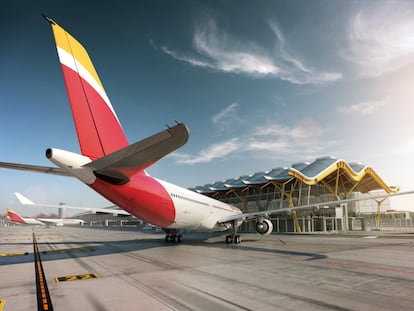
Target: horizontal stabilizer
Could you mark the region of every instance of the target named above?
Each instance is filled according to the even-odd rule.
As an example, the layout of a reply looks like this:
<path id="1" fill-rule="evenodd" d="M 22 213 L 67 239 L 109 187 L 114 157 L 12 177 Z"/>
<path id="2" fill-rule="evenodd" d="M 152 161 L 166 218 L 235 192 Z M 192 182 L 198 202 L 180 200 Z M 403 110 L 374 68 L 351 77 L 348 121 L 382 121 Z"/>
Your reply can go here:
<path id="1" fill-rule="evenodd" d="M 186 125 L 181 123 L 175 126 L 121 149 L 89 163 L 83 166 L 92 169 L 97 177 L 107 182 L 120 185 L 128 182 L 130 177 L 136 173 L 143 170 L 173 151 L 179 148 L 187 142 L 189 135 L 189 131 Z"/>
<path id="2" fill-rule="evenodd" d="M 3 168 L 19 170 L 36 172 L 39 173 L 43 173 L 62 176 L 67 176 L 74 177 L 65 171 L 60 168 L 55 167 L 41 166 L 35 165 L 23 164 L 4 162 L 0 162 L 0 167 Z"/>

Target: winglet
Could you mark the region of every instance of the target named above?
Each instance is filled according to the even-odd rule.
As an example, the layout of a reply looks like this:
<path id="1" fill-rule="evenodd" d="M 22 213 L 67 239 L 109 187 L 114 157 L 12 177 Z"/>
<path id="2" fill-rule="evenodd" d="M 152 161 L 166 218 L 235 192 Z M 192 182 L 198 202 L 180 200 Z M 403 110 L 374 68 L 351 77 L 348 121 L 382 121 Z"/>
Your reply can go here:
<path id="1" fill-rule="evenodd" d="M 43 13 L 41 14 L 45 19 L 45 20 L 49 22 L 49 23 L 54 25 L 57 23 L 55 21 L 44 14 Z"/>
<path id="2" fill-rule="evenodd" d="M 14 193 L 15 195 L 22 205 L 34 205 L 35 203 L 21 194 L 16 192 Z"/>

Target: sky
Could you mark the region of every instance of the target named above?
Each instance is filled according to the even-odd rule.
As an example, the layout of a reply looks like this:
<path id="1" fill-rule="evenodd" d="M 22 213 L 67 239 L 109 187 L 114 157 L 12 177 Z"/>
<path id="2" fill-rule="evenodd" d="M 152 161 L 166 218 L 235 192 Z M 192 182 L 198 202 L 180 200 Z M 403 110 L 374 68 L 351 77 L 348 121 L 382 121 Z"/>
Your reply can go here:
<path id="1" fill-rule="evenodd" d="M 414 189 L 413 169 L 414 143 L 413 101 L 414 43 L 414 1 L 350 1 L 346 0 L 232 1 L 105 1 L 101 3 L 74 0 L 61 3 L 56 1 L 1 1 L 0 6 L 0 142 L 0 161 L 53 166 L 44 156 L 45 149 L 52 147 L 80 153 L 50 24 L 42 18 L 41 13 L 51 17 L 82 43 L 88 51 L 131 144 L 175 124 L 175 120 L 185 123 L 190 128 L 190 138 L 186 145 L 149 168 L 148 174 L 187 188 L 301 162 L 311 162 L 320 157 L 331 156 L 350 162 L 359 162 L 371 166 L 388 185 L 400 186 L 402 191 Z M 17 190 L 37 202 L 94 207 L 104 207 L 111 204 L 76 179 L 19 171 L 0 169 L 0 215 L 9 206 L 27 217 L 41 211 L 21 206 L 13 194 Z M 414 196 L 392 200 L 393 209 L 414 210 Z"/>

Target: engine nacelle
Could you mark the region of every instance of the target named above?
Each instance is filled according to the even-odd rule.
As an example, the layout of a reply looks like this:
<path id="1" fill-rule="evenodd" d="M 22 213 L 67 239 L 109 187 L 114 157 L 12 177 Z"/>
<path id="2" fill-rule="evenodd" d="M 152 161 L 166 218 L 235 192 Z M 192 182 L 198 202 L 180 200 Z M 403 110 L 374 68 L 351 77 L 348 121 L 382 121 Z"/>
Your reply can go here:
<path id="1" fill-rule="evenodd" d="M 97 179 L 93 172 L 91 168 L 83 166 L 91 161 L 91 159 L 85 156 L 67 151 L 53 148 L 46 149 L 46 157 L 52 162 L 73 176 L 79 179 L 83 182 L 87 184 L 91 184 Z"/>
<path id="2" fill-rule="evenodd" d="M 255 226 L 256 232 L 263 235 L 267 235 L 271 234 L 273 230 L 273 226 L 272 222 L 268 219 L 262 219 L 264 220 L 257 221 Z"/>

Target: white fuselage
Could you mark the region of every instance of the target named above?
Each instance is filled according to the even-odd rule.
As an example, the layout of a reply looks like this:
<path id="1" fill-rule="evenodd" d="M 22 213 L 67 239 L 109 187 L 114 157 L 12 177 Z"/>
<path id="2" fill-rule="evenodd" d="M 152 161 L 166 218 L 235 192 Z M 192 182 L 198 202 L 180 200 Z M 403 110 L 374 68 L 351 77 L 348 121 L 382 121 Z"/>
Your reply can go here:
<path id="1" fill-rule="evenodd" d="M 99 183 L 100 188 L 92 187 L 98 192 L 105 196 L 109 200 L 139 218 L 152 224 L 168 229 L 180 229 L 203 232 L 218 231 L 224 231 L 232 225 L 229 223 L 224 224 L 219 222 L 227 217 L 242 213 L 239 209 L 233 206 L 190 190 L 150 176 L 144 172 L 144 174 L 137 174 L 128 184 L 114 187 L 98 180 L 90 167 L 86 166 L 91 160 L 85 156 L 62 150 L 56 149 L 49 149 L 51 150 L 49 159 L 54 163 L 72 175 L 90 186 Z M 168 221 L 161 223 L 156 213 L 160 216 L 164 216 L 168 212 Z M 140 208 L 146 208 L 147 212 L 140 215 Z M 237 222 L 237 227 L 242 222 Z"/>
<path id="2" fill-rule="evenodd" d="M 228 216 L 236 214 L 241 214 L 241 212 L 238 208 L 198 193 L 161 180 L 157 180 L 167 191 L 170 195 L 174 205 L 176 213 L 174 223 L 168 228 L 175 229 L 187 229 L 193 231 L 198 231 L 202 232 L 211 231 L 223 231 L 229 228 L 231 224 L 220 224 L 217 222 Z"/>
<path id="3" fill-rule="evenodd" d="M 56 219 L 46 218 L 41 218 L 36 219 L 44 224 L 49 225 L 59 226 L 68 225 L 82 225 L 84 224 L 84 220 L 80 219 L 73 219 L 69 218 L 61 219 L 60 218 Z"/>

